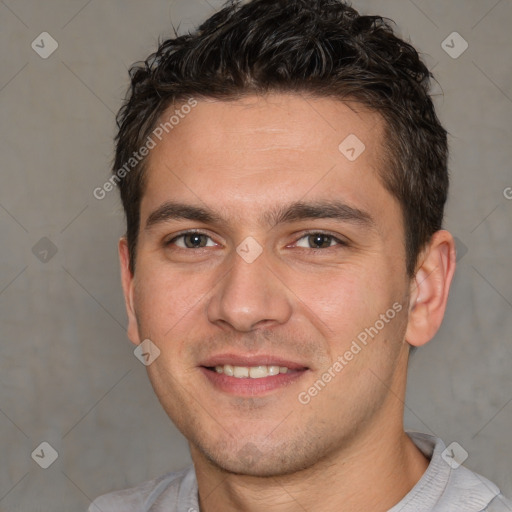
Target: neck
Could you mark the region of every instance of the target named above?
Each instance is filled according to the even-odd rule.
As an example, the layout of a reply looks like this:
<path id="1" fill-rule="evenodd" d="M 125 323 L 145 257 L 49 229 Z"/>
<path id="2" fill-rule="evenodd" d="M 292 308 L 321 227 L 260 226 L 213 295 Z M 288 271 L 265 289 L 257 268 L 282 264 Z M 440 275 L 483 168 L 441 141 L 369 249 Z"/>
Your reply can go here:
<path id="1" fill-rule="evenodd" d="M 348 449 L 341 450 L 327 460 L 319 461 L 315 466 L 293 474 L 268 477 L 258 477 L 228 473 L 204 460 L 193 450 L 200 497 L 200 512 L 210 512 L 221 510 L 228 512 L 255 512 L 268 509 L 278 512 L 293 512 L 300 510 L 335 512 L 349 511 L 354 512 L 372 511 L 385 512 L 394 506 L 413 488 L 428 467 L 428 461 L 400 427 L 397 432 L 379 432 L 359 440 Z"/>

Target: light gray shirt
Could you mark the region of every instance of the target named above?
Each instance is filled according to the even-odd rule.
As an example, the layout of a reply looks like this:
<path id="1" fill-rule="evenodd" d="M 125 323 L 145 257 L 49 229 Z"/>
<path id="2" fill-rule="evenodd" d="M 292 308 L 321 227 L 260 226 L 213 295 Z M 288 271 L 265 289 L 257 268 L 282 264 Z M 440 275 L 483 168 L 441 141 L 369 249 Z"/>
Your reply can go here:
<path id="1" fill-rule="evenodd" d="M 449 464 L 442 454 L 446 448 L 442 440 L 426 434 L 406 432 L 415 444 L 430 461 L 428 468 L 422 477 L 408 494 L 387 512 L 512 512 L 512 502 L 503 496 L 497 486 L 485 478 L 464 467 L 453 463 Z M 173 472 L 130 489 L 110 493 L 99 497 L 90 506 L 88 512 L 199 512 L 197 483 L 194 469 L 190 468 L 180 472 Z"/>

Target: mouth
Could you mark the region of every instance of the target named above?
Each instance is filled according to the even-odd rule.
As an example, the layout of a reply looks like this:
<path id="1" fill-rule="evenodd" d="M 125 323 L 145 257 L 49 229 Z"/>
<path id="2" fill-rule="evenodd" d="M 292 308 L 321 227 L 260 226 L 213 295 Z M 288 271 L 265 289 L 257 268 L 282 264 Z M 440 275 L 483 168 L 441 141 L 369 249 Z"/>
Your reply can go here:
<path id="1" fill-rule="evenodd" d="M 232 356 L 226 355 L 213 358 L 201 365 L 200 369 L 211 384 L 218 390 L 239 396 L 252 396 L 265 394 L 291 384 L 301 378 L 308 372 L 309 368 L 298 363 L 268 356 L 250 357 Z"/>
<path id="2" fill-rule="evenodd" d="M 212 370 L 220 374 L 223 374 L 229 377 L 240 378 L 258 379 L 281 374 L 285 374 L 289 372 L 298 371 L 296 370 L 292 370 L 285 366 L 271 365 L 245 366 L 236 366 L 229 364 L 222 365 L 218 365 L 214 367 L 207 367 L 208 370 Z"/>

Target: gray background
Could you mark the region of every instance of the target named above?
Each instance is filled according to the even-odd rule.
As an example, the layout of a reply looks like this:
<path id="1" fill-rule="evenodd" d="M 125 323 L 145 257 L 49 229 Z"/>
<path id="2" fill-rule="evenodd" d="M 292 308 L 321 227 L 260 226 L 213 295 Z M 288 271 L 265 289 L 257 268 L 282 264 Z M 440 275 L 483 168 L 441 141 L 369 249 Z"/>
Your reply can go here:
<path id="1" fill-rule="evenodd" d="M 220 2 L 151 0 L 146 2 L 119 0 L 4 0 L 0 2 L 0 50 L 2 54 L 0 80 L 1 149 L 0 198 L 1 261 L 0 276 L 0 511 L 84 511 L 93 497 L 112 489 L 130 486 L 189 463 L 188 446 L 161 409 L 148 382 L 143 365 L 133 356 L 133 347 L 124 334 L 125 318 L 115 245 L 123 230 L 123 217 L 116 191 L 99 202 L 91 192 L 106 181 L 112 156 L 113 120 L 127 85 L 127 68 L 153 51 L 159 36 L 169 36 L 171 19 L 183 31 L 213 11 Z M 402 36 L 409 38 L 422 52 L 439 81 L 437 102 L 440 116 L 450 133 L 452 186 L 445 224 L 459 239 L 459 264 L 444 324 L 435 339 L 412 357 L 406 408 L 406 427 L 440 435 L 447 444 L 457 440 L 469 454 L 466 465 L 493 480 L 512 495 L 512 371 L 512 314 L 511 229 L 512 202 L 503 193 L 512 183 L 511 161 L 512 153 L 512 0 L 401 0 L 392 1 L 360 0 L 353 3 L 364 12 L 384 14 L 395 20 Z M 60 456 L 48 469 L 39 468 L 30 455 L 42 441 L 50 442 Z M 30 46 L 42 31 L 48 31 L 60 46 L 48 59 L 42 59 Z M 440 45 L 455 30 L 470 44 L 468 50 L 454 60 Z"/>

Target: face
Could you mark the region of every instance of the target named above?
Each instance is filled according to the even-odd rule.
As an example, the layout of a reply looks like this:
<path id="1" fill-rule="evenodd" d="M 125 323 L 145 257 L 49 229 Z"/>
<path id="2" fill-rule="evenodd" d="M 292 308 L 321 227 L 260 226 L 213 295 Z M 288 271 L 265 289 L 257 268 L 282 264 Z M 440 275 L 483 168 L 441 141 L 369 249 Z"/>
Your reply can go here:
<path id="1" fill-rule="evenodd" d="M 382 184 L 379 173 L 383 166 L 383 120 L 376 114 L 330 99 L 306 99 L 298 95 L 271 95 L 265 98 L 249 97 L 234 102 L 202 101 L 151 151 L 148 163 L 134 276 L 128 273 L 126 243 L 120 243 L 131 340 L 136 343 L 149 338 L 161 352 L 148 369 L 149 378 L 166 412 L 190 442 L 193 457 L 232 472 L 256 475 L 285 474 L 309 467 L 349 449 L 359 436 L 379 436 L 390 422 L 401 422 L 401 411 L 389 389 L 403 384 L 407 351 L 404 337 L 407 321 L 409 282 L 406 274 L 403 224 L 400 206 Z"/>

